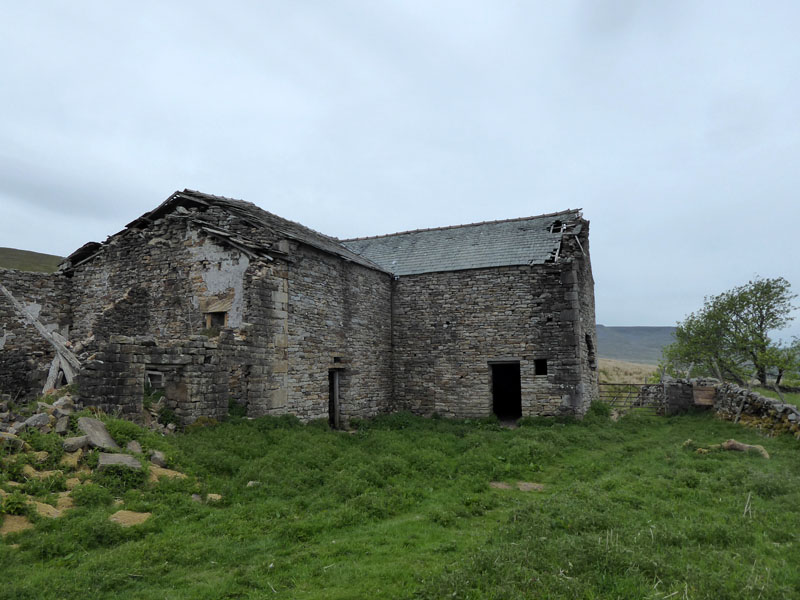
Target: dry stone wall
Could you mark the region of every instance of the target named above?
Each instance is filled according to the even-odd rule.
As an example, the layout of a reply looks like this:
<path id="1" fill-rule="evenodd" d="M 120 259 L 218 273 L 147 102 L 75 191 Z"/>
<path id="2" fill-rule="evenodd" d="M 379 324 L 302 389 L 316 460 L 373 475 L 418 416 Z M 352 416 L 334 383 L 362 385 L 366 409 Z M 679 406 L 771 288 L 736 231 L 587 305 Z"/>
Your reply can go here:
<path id="1" fill-rule="evenodd" d="M 764 396 L 732 384 L 722 384 L 717 387 L 714 403 L 714 409 L 721 418 L 735 421 L 737 414 L 743 424 L 755 427 L 771 434 L 786 432 L 791 433 L 800 440 L 800 411 L 797 406 Z"/>

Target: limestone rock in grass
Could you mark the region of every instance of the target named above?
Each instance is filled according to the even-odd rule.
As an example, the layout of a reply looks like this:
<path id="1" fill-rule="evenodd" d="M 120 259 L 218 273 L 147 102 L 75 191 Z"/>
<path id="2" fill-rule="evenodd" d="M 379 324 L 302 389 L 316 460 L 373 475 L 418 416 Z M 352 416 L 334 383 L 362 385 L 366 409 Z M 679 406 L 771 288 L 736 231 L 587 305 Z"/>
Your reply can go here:
<path id="1" fill-rule="evenodd" d="M 257 487 L 263 484 L 260 481 L 252 480 L 246 484 L 246 487 Z"/>
<path id="2" fill-rule="evenodd" d="M 129 527 L 141 524 L 148 520 L 152 513 L 147 512 L 145 513 L 133 512 L 135 511 L 120 510 L 109 517 L 110 521 L 117 523 L 123 527 Z"/>
<path id="3" fill-rule="evenodd" d="M 50 415 L 43 413 L 37 413 L 26 419 L 24 423 L 26 428 L 39 428 L 50 424 Z"/>
<path id="4" fill-rule="evenodd" d="M 0 422 L 6 422 L 10 421 L 11 415 L 10 417 L 10 412 L 0 412 Z"/>
<path id="5" fill-rule="evenodd" d="M 15 450 L 19 450 L 23 448 L 24 444 L 24 441 L 15 435 L 11 433 L 2 432 L 0 435 L 0 446 L 12 448 Z"/>
<path id="6" fill-rule="evenodd" d="M 191 495 L 192 502 L 193 501 L 199 503 L 203 502 L 202 501 L 202 497 L 200 495 L 200 494 L 195 493 Z"/>
<path id="7" fill-rule="evenodd" d="M 74 404 L 72 398 L 69 394 L 67 394 L 52 403 L 52 406 L 56 408 L 66 408 L 64 407 L 74 408 Z"/>
<path id="8" fill-rule="evenodd" d="M 71 490 L 81 485 L 81 480 L 78 478 L 73 477 L 66 480 L 65 485 L 67 489 L 67 490 Z"/>
<path id="9" fill-rule="evenodd" d="M 135 458 L 129 455 L 121 454 L 116 454 L 100 453 L 98 462 L 97 471 L 103 471 L 114 466 L 120 466 L 141 471 L 142 466 L 140 462 Z"/>
<path id="10" fill-rule="evenodd" d="M 154 464 L 160 467 L 167 467 L 166 457 L 162 451 L 154 450 L 151 454 L 150 461 Z"/>
<path id="11" fill-rule="evenodd" d="M 504 482 L 493 481 L 489 484 L 491 488 L 496 489 L 502 489 L 507 490 L 512 489 L 510 485 L 509 484 Z"/>
<path id="12" fill-rule="evenodd" d="M 206 501 L 209 502 L 218 502 L 222 500 L 222 495 L 214 493 L 210 493 L 206 495 Z"/>
<path id="13" fill-rule="evenodd" d="M 62 416 L 57 419 L 56 424 L 54 429 L 55 433 L 60 435 L 64 435 L 68 432 L 69 428 L 69 416 Z"/>
<path id="14" fill-rule="evenodd" d="M 46 462 L 49 457 L 49 453 L 45 451 L 38 451 L 33 454 L 34 459 L 37 464 L 42 464 Z"/>
<path id="15" fill-rule="evenodd" d="M 90 446 L 105 449 L 120 449 L 108 432 L 104 424 L 99 420 L 87 417 L 80 417 L 78 420 L 78 428 L 88 437 Z"/>
<path id="16" fill-rule="evenodd" d="M 42 413 L 49 413 L 53 410 L 53 406 L 52 405 L 45 402 L 43 402 L 39 401 L 38 403 L 37 401 L 37 412 Z"/>
<path id="17" fill-rule="evenodd" d="M 519 490 L 524 492 L 531 491 L 541 491 L 544 489 L 544 485 L 539 483 L 518 481 L 516 485 Z"/>
<path id="18" fill-rule="evenodd" d="M 4 490 L 1 487 L 0 489 L 0 498 L 4 497 L 5 496 L 9 494 Z"/>
<path id="19" fill-rule="evenodd" d="M 49 518 L 57 518 L 61 516 L 60 511 L 54 507 L 48 504 L 43 503 L 36 501 L 31 501 L 38 515 Z"/>
<path id="20" fill-rule="evenodd" d="M 169 479 L 183 479 L 187 477 L 184 473 L 165 468 L 160 467 L 156 465 L 151 465 L 149 473 L 149 482 L 157 483 L 161 477 L 165 477 Z"/>
<path id="21" fill-rule="evenodd" d="M 89 445 L 89 436 L 82 436 L 76 437 L 66 438 L 63 442 L 63 447 L 66 452 L 73 452 L 80 449 L 84 448 Z"/>
<path id="22" fill-rule="evenodd" d="M 135 440 L 130 440 L 126 446 L 126 450 L 135 454 L 141 454 L 143 450 L 139 442 Z"/>
<path id="23" fill-rule="evenodd" d="M 61 458 L 60 465 L 66 468 L 76 469 L 83 455 L 83 449 L 79 449 L 74 452 L 70 453 L 65 453 L 63 457 Z"/>
<path id="24" fill-rule="evenodd" d="M 35 526 L 25 516 L 9 515 L 5 515 L 0 526 L 0 536 L 4 536 L 8 534 L 27 530 L 32 528 Z"/>
<path id="25" fill-rule="evenodd" d="M 58 419 L 70 416 L 75 411 L 70 407 L 66 407 L 62 408 L 55 408 L 52 413 L 53 416 Z"/>

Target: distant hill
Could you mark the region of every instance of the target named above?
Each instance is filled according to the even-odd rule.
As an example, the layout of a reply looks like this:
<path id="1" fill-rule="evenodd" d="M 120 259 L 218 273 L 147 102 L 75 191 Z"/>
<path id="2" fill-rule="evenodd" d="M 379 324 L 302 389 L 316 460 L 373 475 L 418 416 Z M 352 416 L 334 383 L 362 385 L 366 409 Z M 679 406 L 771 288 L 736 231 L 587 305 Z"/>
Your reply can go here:
<path id="1" fill-rule="evenodd" d="M 674 341 L 672 335 L 676 327 L 609 327 L 597 324 L 597 333 L 598 353 L 599 357 L 645 364 L 657 364 L 661 356 L 662 348 Z"/>
<path id="2" fill-rule="evenodd" d="M 51 272 L 55 271 L 58 265 L 63 259 L 63 257 L 29 251 L 0 247 L 0 267 L 25 271 L 46 272 Z"/>

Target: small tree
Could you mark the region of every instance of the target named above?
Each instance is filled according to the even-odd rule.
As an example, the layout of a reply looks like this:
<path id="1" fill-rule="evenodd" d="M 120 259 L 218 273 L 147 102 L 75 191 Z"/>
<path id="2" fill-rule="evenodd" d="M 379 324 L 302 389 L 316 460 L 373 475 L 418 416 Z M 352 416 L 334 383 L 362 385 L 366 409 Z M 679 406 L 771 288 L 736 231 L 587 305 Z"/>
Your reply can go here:
<path id="1" fill-rule="evenodd" d="M 781 376 L 796 363 L 797 353 L 770 339 L 770 332 L 782 329 L 792 320 L 791 313 L 795 306 L 791 303 L 797 296 L 792 294 L 789 282 L 782 278 L 768 279 L 756 278 L 745 285 L 737 287 L 716 296 L 706 297 L 703 308 L 679 322 L 675 332 L 676 341 L 664 350 L 664 361 L 672 372 L 684 370 L 689 374 L 704 374 L 743 383 L 754 373 L 762 385 L 767 385 L 767 374 L 772 368 Z"/>

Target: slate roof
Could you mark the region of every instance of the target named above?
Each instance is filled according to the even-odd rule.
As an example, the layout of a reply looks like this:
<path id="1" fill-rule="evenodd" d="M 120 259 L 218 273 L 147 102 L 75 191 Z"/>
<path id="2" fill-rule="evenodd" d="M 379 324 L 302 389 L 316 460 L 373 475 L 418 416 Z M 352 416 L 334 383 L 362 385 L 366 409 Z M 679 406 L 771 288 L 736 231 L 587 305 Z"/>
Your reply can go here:
<path id="1" fill-rule="evenodd" d="M 559 248 L 563 232 L 551 232 L 552 225 L 557 221 L 566 224 L 569 232 L 577 234 L 582 226 L 580 208 L 532 217 L 405 232 L 382 236 L 345 240 L 341 241 L 347 248 L 398 276 L 415 274 L 517 265 L 540 264 L 553 260 Z"/>

